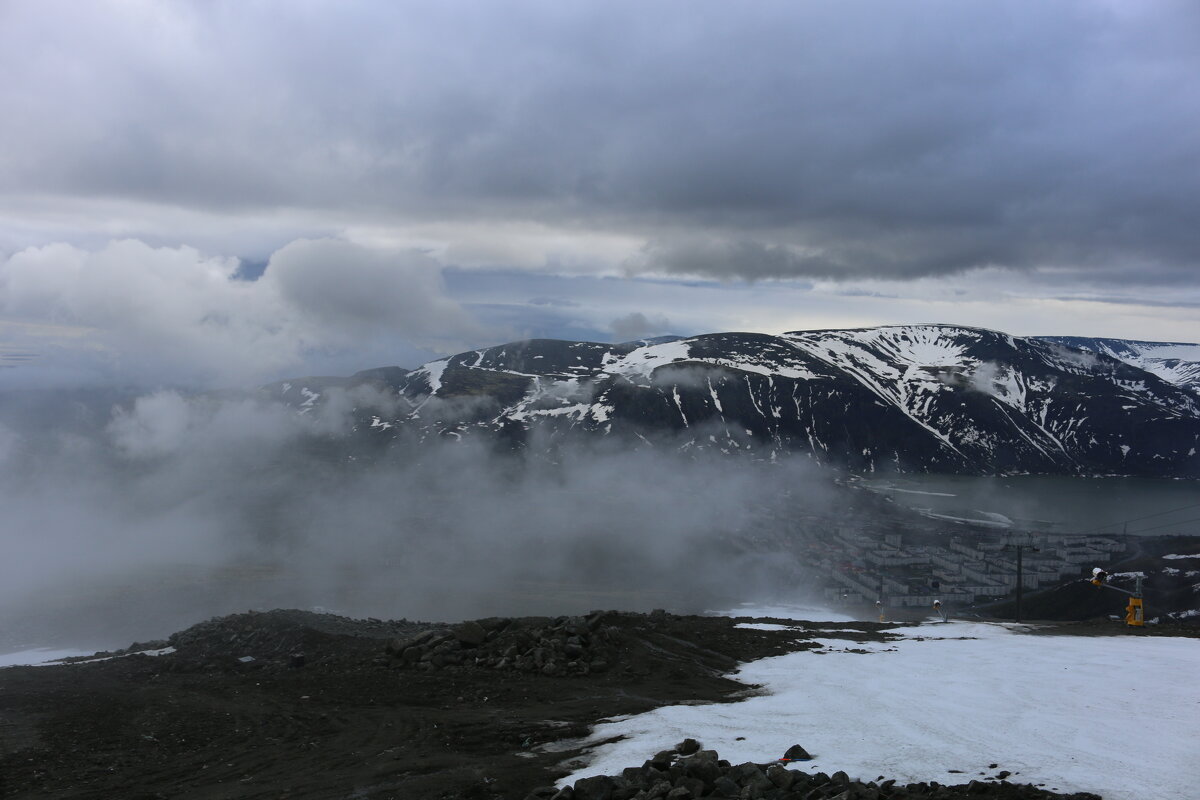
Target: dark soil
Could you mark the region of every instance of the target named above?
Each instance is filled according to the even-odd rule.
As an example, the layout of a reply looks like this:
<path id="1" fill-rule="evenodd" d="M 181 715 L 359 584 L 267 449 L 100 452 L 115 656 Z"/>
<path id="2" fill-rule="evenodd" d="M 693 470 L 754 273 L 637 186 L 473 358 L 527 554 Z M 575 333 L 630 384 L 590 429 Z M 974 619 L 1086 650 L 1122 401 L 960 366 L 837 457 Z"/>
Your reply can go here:
<path id="1" fill-rule="evenodd" d="M 477 648 L 459 648 L 462 664 L 422 668 L 395 656 L 397 638 L 454 631 L 450 626 L 355 621 L 302 611 L 225 616 L 172 636 L 176 653 L 153 657 L 141 655 L 56 667 L 9 668 L 0 672 L 0 797 L 190 798 L 473 797 L 523 798 L 531 789 L 560 777 L 572 752 L 543 752 L 539 744 L 586 735 L 592 722 L 607 716 L 640 712 L 665 703 L 731 698 L 748 688 L 722 676 L 741 660 L 781 653 L 793 647 L 794 634 L 737 629 L 729 619 L 605 613 L 598 621 L 611 662 L 600 671 L 554 674 L 475 664 L 471 649 L 492 652 L 532 631 L 553 632 L 573 619 L 516 619 Z"/>
<path id="2" fill-rule="evenodd" d="M 812 646 L 803 632 L 741 629 L 729 618 L 599 612 L 584 617 L 493 619 L 451 626 L 349 619 L 294 610 L 234 615 L 205 622 L 170 637 L 176 652 L 158 656 L 127 654 L 107 660 L 0 670 L 0 796 L 7 798 L 352 798 L 524 798 L 566 774 L 579 752 L 572 743 L 599 720 L 681 702 L 735 700 L 755 690 L 723 676 L 741 662 Z M 874 788 L 874 797 L 1051 797 L 1027 787 L 980 783 L 977 787 L 925 787 L 938 794 L 902 793 L 903 787 Z M 886 639 L 887 624 L 806 625 L 807 636 Z M 833 796 L 856 788 L 839 780 L 825 784 Z M 138 643 L 131 650 L 168 644 Z M 635 797 L 633 790 L 607 795 Z"/>

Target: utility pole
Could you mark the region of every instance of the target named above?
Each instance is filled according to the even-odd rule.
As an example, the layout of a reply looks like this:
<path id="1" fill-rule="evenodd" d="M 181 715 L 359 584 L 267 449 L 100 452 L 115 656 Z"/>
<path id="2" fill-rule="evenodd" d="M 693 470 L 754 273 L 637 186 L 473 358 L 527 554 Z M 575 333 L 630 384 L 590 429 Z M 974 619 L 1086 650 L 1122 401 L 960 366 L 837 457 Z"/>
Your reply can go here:
<path id="1" fill-rule="evenodd" d="M 1006 545 L 1006 549 L 1015 549 L 1016 553 L 1016 568 L 1017 572 L 1016 581 L 1016 597 L 1015 622 L 1021 623 L 1022 619 L 1023 589 L 1023 553 L 1025 548 L 1029 548 L 1033 552 L 1039 552 L 1038 548 L 1027 542 L 1027 543 L 1012 544 Z"/>
<path id="2" fill-rule="evenodd" d="M 1016 545 L 1017 560 L 1016 609 L 1015 621 L 1020 623 L 1022 615 L 1023 589 L 1023 545 Z"/>

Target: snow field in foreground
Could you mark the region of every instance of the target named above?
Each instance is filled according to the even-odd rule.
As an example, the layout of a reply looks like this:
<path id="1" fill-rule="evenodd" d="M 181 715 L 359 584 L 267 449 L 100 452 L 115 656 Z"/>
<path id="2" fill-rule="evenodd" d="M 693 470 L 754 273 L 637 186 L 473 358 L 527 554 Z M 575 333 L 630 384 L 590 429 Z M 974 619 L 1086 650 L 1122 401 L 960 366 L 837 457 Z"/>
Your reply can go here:
<path id="1" fill-rule="evenodd" d="M 1091 791 L 1109 800 L 1134 800 L 1149 796 L 1192 797 L 1200 784 L 1200 686 L 1194 678 L 1200 665 L 1200 639 L 1128 636 L 1090 637 L 1029 635 L 1021 625 L 953 622 L 897 628 L 898 641 L 864 644 L 822 637 L 822 651 L 799 652 L 746 664 L 734 676 L 742 682 L 761 685 L 768 694 L 729 704 L 668 707 L 596 727 L 590 741 L 627 737 L 594 750 L 594 762 L 562 783 L 597 774 L 617 774 L 690 736 L 732 763 L 773 761 L 798 742 L 817 757 L 796 767 L 812 773 L 843 771 L 866 782 L 882 775 L 902 783 L 933 781 L 953 785 L 1008 769 L 1011 782 L 1039 784 L 1064 792 Z"/>

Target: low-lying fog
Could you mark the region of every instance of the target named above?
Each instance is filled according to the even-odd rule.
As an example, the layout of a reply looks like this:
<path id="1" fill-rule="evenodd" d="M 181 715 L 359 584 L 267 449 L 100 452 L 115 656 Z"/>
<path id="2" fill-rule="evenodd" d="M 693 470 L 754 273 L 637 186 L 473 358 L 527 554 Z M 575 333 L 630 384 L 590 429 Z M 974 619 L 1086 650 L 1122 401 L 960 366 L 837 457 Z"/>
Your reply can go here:
<path id="1" fill-rule="evenodd" d="M 517 454 L 488 437 L 415 439 L 407 433 L 385 448 L 361 410 L 390 411 L 395 398 L 363 387 L 325 392 L 323 402 L 304 414 L 262 395 L 90 392 L 0 393 L 0 504 L 5 557 L 0 561 L 0 652 L 29 646 L 112 647 L 160 637 L 217 614 L 282 607 L 321 609 L 353 616 L 445 620 L 497 615 L 581 613 L 593 609 L 704 611 L 748 602 L 805 601 L 809 583 L 788 539 L 878 512 L 880 493 L 909 508 L 936 510 L 945 516 L 929 525 L 956 528 L 951 518 L 998 511 L 1022 529 L 1119 532 L 1112 522 L 1152 515 L 1129 529 L 1171 534 L 1170 524 L 1196 517 L 1196 484 L 1165 481 L 1132 483 L 1097 523 L 1096 482 L 1085 479 L 877 476 L 860 482 L 876 492 L 849 492 L 803 456 L 768 463 L 682 447 L 686 440 L 626 441 L 599 437 L 534 441 Z M 446 406 L 437 411 L 449 417 L 464 410 Z M 1163 516 L 1157 511 L 1192 508 Z"/>
<path id="2" fill-rule="evenodd" d="M 669 442 L 634 449 L 602 440 L 541 443 L 516 456 L 482 440 L 400 441 L 385 450 L 349 446 L 356 404 L 387 400 L 340 393 L 306 415 L 260 397 L 187 396 L 166 390 L 113 406 L 108 396 L 42 402 L 9 398 L 0 421 L 0 507 L 4 508 L 5 556 L 0 565 L 0 648 L 60 642 L 76 646 L 122 646 L 133 640 L 162 636 L 212 615 L 278 607 L 320 608 L 355 616 L 450 620 L 498 614 L 563 614 L 596 608 L 704 610 L 712 604 L 764 598 L 783 588 L 795 596 L 794 566 L 737 545 L 767 510 L 802 504 L 814 509 L 834 502 L 828 478 L 799 460 L 773 464 L 695 456 Z"/>

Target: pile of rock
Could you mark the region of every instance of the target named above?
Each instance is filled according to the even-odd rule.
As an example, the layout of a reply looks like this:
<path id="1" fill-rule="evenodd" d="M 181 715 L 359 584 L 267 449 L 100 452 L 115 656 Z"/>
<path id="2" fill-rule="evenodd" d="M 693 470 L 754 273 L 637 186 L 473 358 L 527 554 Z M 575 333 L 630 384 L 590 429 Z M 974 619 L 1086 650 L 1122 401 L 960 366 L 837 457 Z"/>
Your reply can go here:
<path id="1" fill-rule="evenodd" d="M 274 610 L 266 612 L 249 612 L 213 618 L 171 635 L 166 643 L 177 650 L 177 661 L 206 661 L 216 663 L 232 660 L 260 662 L 266 660 L 287 663 L 297 654 L 303 652 L 343 652 L 357 640 L 363 640 L 365 647 L 377 652 L 377 641 L 402 636 L 410 636 L 428 628 L 428 624 L 407 621 L 355 620 L 335 615 L 295 610 Z"/>
<path id="2" fill-rule="evenodd" d="M 597 776 L 580 779 L 573 786 L 540 788 L 527 795 L 526 800 L 698 800 L 734 798 L 740 800 L 953 800 L 988 797 L 1010 800 L 1048 800 L 1052 798 L 1075 800 L 1100 800 L 1098 796 L 1087 793 L 1060 795 L 1028 785 L 974 781 L 966 785 L 944 786 L 935 782 L 903 785 L 880 778 L 878 783 L 851 780 L 845 772 L 811 774 L 787 768 L 780 763 L 762 764 L 749 762 L 735 765 L 719 758 L 716 751 L 701 749 L 696 740 L 688 739 L 674 749 L 659 753 L 639 767 L 625 769 L 620 776 Z"/>
<path id="3" fill-rule="evenodd" d="M 422 632 L 414 636 L 392 640 L 385 648 L 397 666 L 427 671 L 459 666 L 471 666 L 549 675 L 584 675 L 604 671 L 613 666 L 620 629 L 606 623 L 607 613 L 598 611 L 585 616 L 546 618 L 489 618 Z"/>

